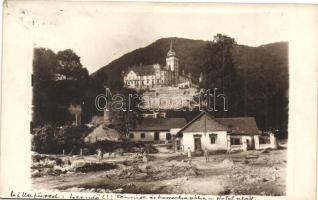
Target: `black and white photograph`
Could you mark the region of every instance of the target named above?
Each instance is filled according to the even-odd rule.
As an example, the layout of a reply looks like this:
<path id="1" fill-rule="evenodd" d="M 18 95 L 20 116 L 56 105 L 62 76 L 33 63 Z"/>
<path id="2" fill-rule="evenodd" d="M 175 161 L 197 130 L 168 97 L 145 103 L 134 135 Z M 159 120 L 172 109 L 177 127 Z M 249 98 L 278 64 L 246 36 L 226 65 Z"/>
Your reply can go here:
<path id="1" fill-rule="evenodd" d="M 29 75 L 29 107 L 29 130 L 23 134 L 28 134 L 30 164 L 28 167 L 31 191 L 49 191 L 65 193 L 94 194 L 210 195 L 226 200 L 236 195 L 265 196 L 287 196 L 287 191 L 290 148 L 294 148 L 295 141 L 290 142 L 290 61 L 290 13 L 278 6 L 260 5 L 238 5 L 170 3 L 97 3 L 79 2 L 51 3 L 42 7 L 34 3 L 25 8 L 18 3 L 8 7 L 3 13 L 7 20 L 30 31 Z M 21 194 L 11 189 L 11 198 L 22 197 L 43 198 L 44 193 Z M 306 132 L 299 133 L 306 138 Z"/>

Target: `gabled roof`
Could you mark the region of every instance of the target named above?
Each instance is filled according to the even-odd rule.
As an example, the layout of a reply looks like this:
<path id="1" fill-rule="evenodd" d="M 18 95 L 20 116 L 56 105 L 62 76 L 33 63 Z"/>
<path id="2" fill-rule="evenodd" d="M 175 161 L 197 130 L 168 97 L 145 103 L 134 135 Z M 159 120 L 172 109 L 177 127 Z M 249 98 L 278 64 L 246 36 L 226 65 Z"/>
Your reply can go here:
<path id="1" fill-rule="evenodd" d="M 144 65 L 142 66 L 136 66 L 129 69 L 128 72 L 132 71 L 130 70 L 134 71 L 137 75 L 141 76 L 146 75 L 151 75 L 155 73 L 155 69 L 154 69 L 153 65 Z"/>
<path id="2" fill-rule="evenodd" d="M 214 117 L 209 114 L 205 112 L 201 112 L 200 114 L 182 128 L 179 132 L 197 132 L 216 131 L 227 131 L 228 129 L 227 127 L 221 124 L 217 121 L 216 121 Z"/>
<path id="3" fill-rule="evenodd" d="M 186 120 L 183 118 L 146 118 L 142 119 L 141 123 L 137 124 L 133 131 L 165 131 L 169 130 L 173 128 L 181 128 L 186 125 Z"/>
<path id="4" fill-rule="evenodd" d="M 155 70 L 154 65 L 141 65 L 143 66 L 139 66 L 129 67 L 126 73 L 125 72 L 125 76 L 127 74 L 131 71 L 135 72 L 138 76 L 153 75 L 155 74 Z M 159 67 L 162 68 L 162 66 Z"/>
<path id="5" fill-rule="evenodd" d="M 260 130 L 258 128 L 254 117 L 236 117 L 234 118 L 215 118 L 215 120 L 222 124 L 226 126 L 230 129 L 232 135 L 233 134 L 259 134 L 260 132 Z"/>
<path id="6" fill-rule="evenodd" d="M 179 132 L 179 133 L 184 132 L 182 133 L 193 132 L 203 132 L 224 131 L 228 131 L 230 135 L 231 134 L 252 134 L 252 135 L 261 133 L 257 127 L 254 117 L 247 117 L 225 118 L 216 118 L 205 112 L 201 112 L 200 114 L 182 128 Z"/>

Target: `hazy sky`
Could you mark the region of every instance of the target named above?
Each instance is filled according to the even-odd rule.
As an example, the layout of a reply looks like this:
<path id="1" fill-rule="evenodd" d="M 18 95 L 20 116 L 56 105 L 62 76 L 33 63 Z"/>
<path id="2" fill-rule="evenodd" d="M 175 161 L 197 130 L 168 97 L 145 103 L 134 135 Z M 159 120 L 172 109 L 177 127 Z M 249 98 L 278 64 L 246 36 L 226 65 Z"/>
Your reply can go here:
<path id="1" fill-rule="evenodd" d="M 58 3 L 53 4 L 37 5 L 30 4 L 30 6 L 12 9 L 8 9 L 8 13 L 15 17 L 26 28 L 30 28 L 32 33 L 29 38 L 38 46 L 50 48 L 55 52 L 69 48 L 73 49 L 81 58 L 81 62 L 91 73 L 126 53 L 138 48 L 146 46 L 158 39 L 165 37 L 180 37 L 194 39 L 211 40 L 216 33 L 221 33 L 235 38 L 238 43 L 251 46 L 256 46 L 268 43 L 288 40 L 288 15 L 283 8 L 278 6 L 272 7 L 266 6 L 230 6 L 199 4 L 195 6 L 191 6 L 186 4 L 169 4 L 165 7 L 159 4 L 125 4 L 106 4 L 100 5 L 91 3 L 79 4 L 73 3 L 66 4 Z"/>

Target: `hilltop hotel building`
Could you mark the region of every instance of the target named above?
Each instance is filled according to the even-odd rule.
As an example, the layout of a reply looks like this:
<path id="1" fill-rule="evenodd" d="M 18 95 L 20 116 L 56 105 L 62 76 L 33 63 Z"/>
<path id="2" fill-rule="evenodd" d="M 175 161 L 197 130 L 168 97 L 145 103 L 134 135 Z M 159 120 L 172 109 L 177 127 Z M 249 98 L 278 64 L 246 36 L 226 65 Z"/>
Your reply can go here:
<path id="1" fill-rule="evenodd" d="M 142 66 L 129 67 L 127 71 L 123 73 L 124 86 L 128 88 L 141 89 L 158 87 L 167 86 L 182 86 L 186 86 L 190 87 L 191 81 L 191 74 L 187 75 L 187 76 L 183 74 L 179 75 L 179 60 L 172 46 L 172 41 L 170 44 L 170 48 L 167 54 L 166 61 L 166 67 L 159 64 L 146 65 Z"/>

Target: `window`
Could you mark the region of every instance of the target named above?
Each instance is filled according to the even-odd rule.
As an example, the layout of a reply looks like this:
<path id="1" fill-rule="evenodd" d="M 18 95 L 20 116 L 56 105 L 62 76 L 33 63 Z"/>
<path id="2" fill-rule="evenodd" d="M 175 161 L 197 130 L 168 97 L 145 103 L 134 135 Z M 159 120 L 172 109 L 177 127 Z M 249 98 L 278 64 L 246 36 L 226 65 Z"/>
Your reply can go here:
<path id="1" fill-rule="evenodd" d="M 233 145 L 241 145 L 241 138 L 231 138 L 230 142 L 232 146 Z"/>
<path id="2" fill-rule="evenodd" d="M 134 138 L 134 134 L 132 132 L 130 135 L 129 133 L 129 138 Z"/>
<path id="3" fill-rule="evenodd" d="M 141 138 L 145 138 L 145 133 L 141 133 L 140 136 Z"/>
<path id="4" fill-rule="evenodd" d="M 212 144 L 216 144 L 217 139 L 217 135 L 215 134 L 210 134 L 210 143 Z"/>
<path id="5" fill-rule="evenodd" d="M 171 140 L 171 133 L 166 133 L 166 140 Z"/>

